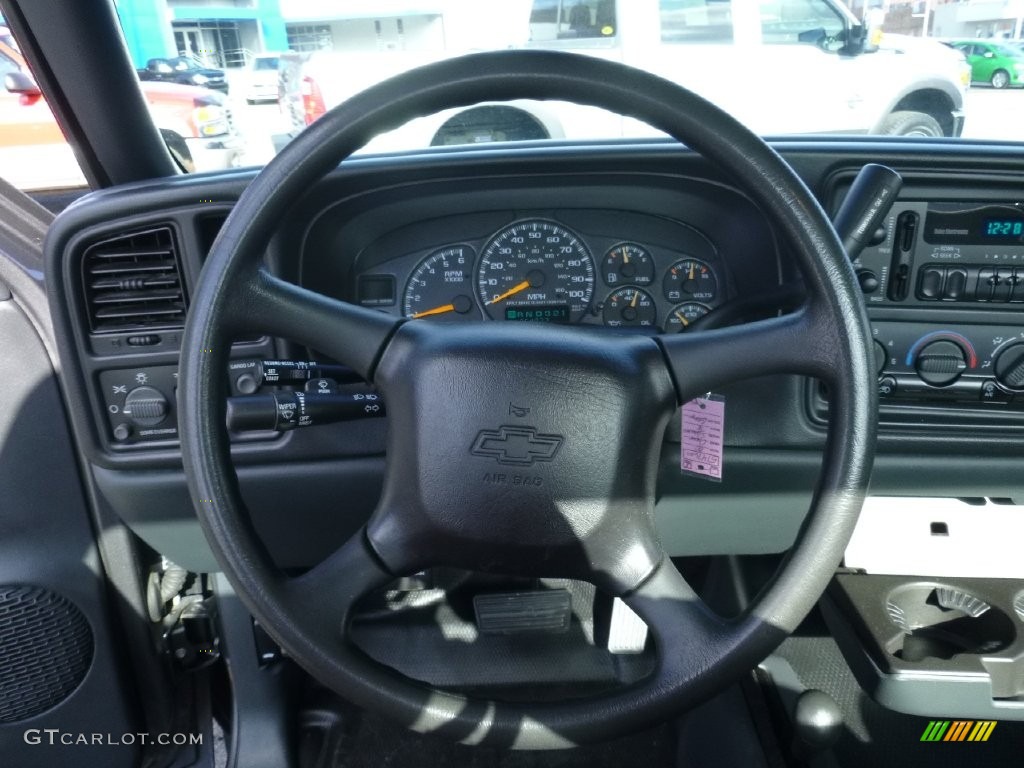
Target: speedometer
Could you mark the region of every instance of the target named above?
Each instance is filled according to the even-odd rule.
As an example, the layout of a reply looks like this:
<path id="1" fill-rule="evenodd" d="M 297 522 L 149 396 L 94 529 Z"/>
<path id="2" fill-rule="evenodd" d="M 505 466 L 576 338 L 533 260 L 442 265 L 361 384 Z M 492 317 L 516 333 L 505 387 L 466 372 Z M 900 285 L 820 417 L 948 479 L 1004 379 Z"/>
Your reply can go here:
<path id="1" fill-rule="evenodd" d="M 591 255 L 579 237 L 566 228 L 548 220 L 532 219 L 512 224 L 495 234 L 483 250 L 478 275 L 478 294 L 491 319 L 578 321 L 590 306 L 594 291 L 595 269 Z"/>

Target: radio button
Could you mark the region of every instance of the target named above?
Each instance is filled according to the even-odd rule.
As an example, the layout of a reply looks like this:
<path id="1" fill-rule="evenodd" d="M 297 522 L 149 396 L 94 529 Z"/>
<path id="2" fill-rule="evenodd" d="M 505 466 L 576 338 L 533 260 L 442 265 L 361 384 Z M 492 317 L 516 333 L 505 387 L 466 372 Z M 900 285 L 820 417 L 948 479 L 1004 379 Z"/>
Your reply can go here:
<path id="1" fill-rule="evenodd" d="M 967 300 L 970 298 L 967 294 L 968 275 L 966 270 L 962 268 L 951 268 L 947 270 L 944 290 L 943 294 L 944 298 L 951 300 Z"/>
<path id="2" fill-rule="evenodd" d="M 1012 289 L 1010 299 L 1011 302 L 1024 302 L 1024 269 L 1017 268 L 1013 270 L 1012 285 Z"/>
<path id="3" fill-rule="evenodd" d="M 867 295 L 876 292 L 881 284 L 875 272 L 867 269 L 858 269 L 856 275 L 862 292 Z"/>
<path id="4" fill-rule="evenodd" d="M 945 273 L 945 268 L 929 266 L 922 271 L 919 288 L 919 298 L 927 300 L 936 300 L 941 298 Z"/>
<path id="5" fill-rule="evenodd" d="M 1005 302 L 1009 301 L 1014 285 L 1014 279 L 1013 270 L 1008 268 L 1000 268 L 995 271 L 993 288 L 992 301 L 997 302 Z"/>
<path id="6" fill-rule="evenodd" d="M 998 279 L 996 274 L 996 270 L 992 268 L 984 268 L 978 271 L 978 275 L 975 299 L 978 301 L 989 301 L 992 296 L 993 290 Z"/>

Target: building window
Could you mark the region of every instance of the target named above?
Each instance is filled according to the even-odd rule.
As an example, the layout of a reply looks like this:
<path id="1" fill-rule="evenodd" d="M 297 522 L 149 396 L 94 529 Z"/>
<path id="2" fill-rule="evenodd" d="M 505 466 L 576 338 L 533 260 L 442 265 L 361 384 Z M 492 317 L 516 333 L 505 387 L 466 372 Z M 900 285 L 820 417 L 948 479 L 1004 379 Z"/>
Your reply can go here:
<path id="1" fill-rule="evenodd" d="M 321 50 L 329 50 L 333 48 L 333 39 L 330 26 L 326 24 L 288 24 L 286 27 L 289 49 L 298 52 L 311 52 Z"/>

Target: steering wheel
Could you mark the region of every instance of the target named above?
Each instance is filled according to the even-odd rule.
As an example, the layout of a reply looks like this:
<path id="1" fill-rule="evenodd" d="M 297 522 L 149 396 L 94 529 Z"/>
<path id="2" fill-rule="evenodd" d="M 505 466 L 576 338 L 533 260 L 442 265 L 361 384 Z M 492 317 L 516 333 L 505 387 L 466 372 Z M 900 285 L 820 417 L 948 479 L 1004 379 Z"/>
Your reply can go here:
<path id="1" fill-rule="evenodd" d="M 374 86 L 324 115 L 273 159 L 242 194 L 212 248 L 194 296 L 184 336 L 179 380 L 181 445 L 192 501 L 213 553 L 245 605 L 294 660 L 318 680 L 356 704 L 379 711 L 420 732 L 437 732 L 463 742 L 540 750 L 598 741 L 658 722 L 722 690 L 770 652 L 810 611 L 839 563 L 865 494 L 873 453 L 876 395 L 869 355 L 868 322 L 850 265 L 824 212 L 798 177 L 766 143 L 707 101 L 663 79 L 609 61 L 558 52 L 527 51 L 477 54 L 420 68 Z M 794 250 L 809 296 L 798 310 L 783 316 L 703 333 L 641 337 L 544 324 L 488 323 L 444 325 L 402 320 L 320 295 L 274 276 L 261 263 L 266 244 L 295 199 L 378 133 L 446 108 L 520 98 L 569 100 L 643 119 L 715 162 L 752 198 Z M 648 625 L 659 657 L 653 672 L 640 682 L 589 698 L 529 704 L 480 699 L 434 689 L 373 661 L 346 637 L 346 626 L 357 598 L 397 577 L 434 566 L 584 580 L 625 601 Z M 743 615 L 727 619 L 714 614 L 684 580 L 660 546 L 653 523 L 656 476 L 664 429 L 679 404 L 732 381 L 776 373 L 805 374 L 827 382 L 830 393 L 830 425 L 818 487 L 799 537 L 774 580 Z M 248 519 L 232 467 L 225 421 L 226 373 L 232 337 L 254 331 L 296 340 L 344 362 L 382 391 L 388 409 L 387 468 L 382 496 L 368 524 L 342 547 L 299 577 L 277 570 Z M 480 448 L 484 435 L 515 436 L 530 449 L 515 458 L 535 482 L 512 487 L 485 482 L 510 454 Z M 510 416 L 509 402 L 530 409 L 525 417 Z"/>

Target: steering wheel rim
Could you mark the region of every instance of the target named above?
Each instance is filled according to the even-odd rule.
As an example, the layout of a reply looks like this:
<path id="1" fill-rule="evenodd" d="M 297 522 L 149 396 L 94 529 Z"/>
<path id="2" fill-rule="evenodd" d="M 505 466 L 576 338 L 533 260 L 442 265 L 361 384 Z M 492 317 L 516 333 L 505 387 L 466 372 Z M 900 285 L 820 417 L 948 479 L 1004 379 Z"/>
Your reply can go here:
<path id="1" fill-rule="evenodd" d="M 325 115 L 291 143 L 251 183 L 224 224 L 205 265 L 186 321 L 179 377 L 180 431 L 187 479 L 196 513 L 217 560 L 247 608 L 304 669 L 354 703 L 382 712 L 419 731 L 437 732 L 465 743 L 497 744 L 514 748 L 560 748 L 629 732 L 705 699 L 753 666 L 788 635 L 811 609 L 839 563 L 866 491 L 873 453 L 876 395 L 869 355 L 869 327 L 850 264 L 821 207 L 788 165 L 760 139 L 718 108 L 677 85 L 627 66 L 573 54 L 532 51 L 476 54 L 417 69 L 372 87 Z M 262 252 L 293 200 L 376 134 L 442 109 L 495 100 L 560 99 L 601 107 L 651 123 L 725 169 L 793 246 L 810 298 L 795 314 L 743 326 L 687 336 L 598 338 L 579 329 L 506 327 L 499 323 L 442 329 L 424 323 L 405 323 L 280 281 L 261 267 Z M 344 638 L 350 608 L 362 593 L 423 565 L 498 566 L 504 571 L 586 578 L 621 597 L 649 623 L 660 656 L 655 673 L 645 680 L 602 697 L 522 706 L 440 692 L 379 665 Z M 782 371 L 817 376 L 830 386 L 830 428 L 819 482 L 800 536 L 773 582 L 746 613 L 728 622 L 706 608 L 660 549 L 651 518 L 657 461 L 664 426 L 677 404 L 724 383 Z M 382 503 L 366 528 L 303 577 L 287 578 L 277 571 L 245 514 L 231 462 L 222 393 L 232 336 L 245 330 L 289 337 L 339 358 L 383 389 L 389 406 L 388 471 Z M 432 481 L 446 472 L 426 439 L 447 418 L 466 434 L 501 424 L 487 405 L 451 405 L 440 420 L 419 416 L 425 391 L 447 385 L 439 377 L 453 365 L 458 381 L 478 376 L 504 394 L 528 385 L 515 379 L 506 386 L 486 368 L 518 351 L 538 359 L 519 374 L 553 370 L 576 382 L 597 380 L 609 395 L 604 407 L 610 429 L 625 428 L 627 398 L 644 401 L 645 425 L 654 436 L 631 434 L 627 452 L 606 456 L 596 448 L 608 436 L 596 427 L 559 421 L 559 473 L 546 475 L 549 487 L 499 510 L 516 516 L 541 507 L 555 533 L 540 533 L 540 542 L 493 540 L 488 527 L 515 537 L 495 513 L 479 522 L 465 510 L 497 506 L 495 492 Z M 607 508 L 576 510 L 598 466 L 616 475 Z M 566 391 L 564 382 L 530 384 L 529 395 L 545 403 Z M 454 438 L 436 449 L 449 460 L 465 455 L 466 443 Z M 416 545 L 425 539 L 438 562 L 422 563 Z M 396 482 L 394 465 L 412 466 L 412 481 Z"/>

